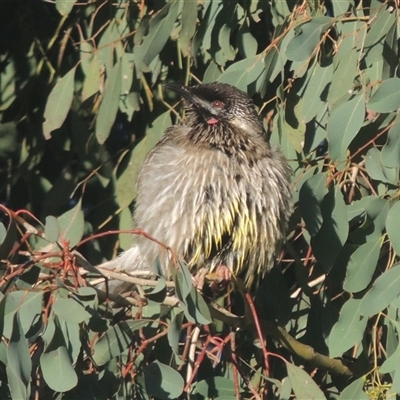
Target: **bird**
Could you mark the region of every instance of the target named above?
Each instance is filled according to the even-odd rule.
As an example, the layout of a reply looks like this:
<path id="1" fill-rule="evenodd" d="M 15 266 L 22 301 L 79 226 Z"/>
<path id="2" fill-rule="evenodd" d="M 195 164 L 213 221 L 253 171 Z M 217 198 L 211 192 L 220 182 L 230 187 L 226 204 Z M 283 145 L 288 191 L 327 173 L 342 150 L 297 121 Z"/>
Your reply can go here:
<path id="1" fill-rule="evenodd" d="M 235 276 L 241 277 L 247 288 L 258 285 L 272 267 L 286 237 L 289 221 L 293 207 L 290 189 L 291 168 L 279 148 L 269 144 L 267 136 L 252 100 L 246 93 L 229 84 L 214 82 L 189 86 L 172 83 L 165 84 L 165 88 L 177 93 L 184 101 L 185 115 L 183 121 L 166 129 L 163 136 L 147 156 L 140 170 L 136 184 L 137 194 L 134 212 L 134 225 L 170 248 L 185 261 L 191 272 L 195 273 L 203 268 L 211 272 L 222 266 Z M 156 263 L 161 266 L 162 274 L 169 277 L 172 267 L 169 252 L 155 242 L 144 237 L 138 237 L 135 245 L 121 254 L 111 266 L 117 266 L 118 271 L 146 270 Z"/>

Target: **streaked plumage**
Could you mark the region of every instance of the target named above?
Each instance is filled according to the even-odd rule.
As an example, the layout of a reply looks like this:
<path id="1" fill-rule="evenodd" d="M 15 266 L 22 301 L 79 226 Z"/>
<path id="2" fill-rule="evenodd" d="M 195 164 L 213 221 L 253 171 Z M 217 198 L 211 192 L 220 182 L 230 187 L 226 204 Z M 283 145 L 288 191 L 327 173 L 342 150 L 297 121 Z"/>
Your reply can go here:
<path id="1" fill-rule="evenodd" d="M 170 247 L 187 262 L 193 272 L 204 266 L 211 270 L 220 265 L 227 266 L 235 274 L 243 277 L 247 286 L 259 281 L 272 266 L 276 253 L 285 237 L 292 206 L 289 187 L 290 169 L 279 150 L 268 145 L 264 130 L 255 110 L 253 103 L 245 93 L 229 85 L 216 83 L 187 87 L 166 85 L 179 93 L 185 98 L 186 114 L 183 124 L 173 126 L 167 129 L 162 139 L 147 157 L 141 170 L 137 184 L 137 195 L 134 219 L 134 225 Z M 150 240 L 138 237 L 137 246 L 123 253 L 119 259 L 119 270 L 142 269 L 159 259 L 165 274 L 169 274 L 169 262 L 167 252 Z"/>

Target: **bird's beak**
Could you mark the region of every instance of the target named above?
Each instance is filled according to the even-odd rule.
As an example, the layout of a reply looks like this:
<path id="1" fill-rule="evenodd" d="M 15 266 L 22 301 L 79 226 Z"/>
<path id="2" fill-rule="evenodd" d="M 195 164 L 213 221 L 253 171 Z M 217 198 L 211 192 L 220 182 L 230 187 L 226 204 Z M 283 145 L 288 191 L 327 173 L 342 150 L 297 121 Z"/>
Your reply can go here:
<path id="1" fill-rule="evenodd" d="M 182 96 L 185 99 L 196 107 L 198 108 L 207 109 L 207 103 L 203 100 L 201 99 L 190 91 L 190 88 L 182 85 L 171 83 L 168 83 L 164 84 L 165 89 L 169 89 L 176 92 Z"/>

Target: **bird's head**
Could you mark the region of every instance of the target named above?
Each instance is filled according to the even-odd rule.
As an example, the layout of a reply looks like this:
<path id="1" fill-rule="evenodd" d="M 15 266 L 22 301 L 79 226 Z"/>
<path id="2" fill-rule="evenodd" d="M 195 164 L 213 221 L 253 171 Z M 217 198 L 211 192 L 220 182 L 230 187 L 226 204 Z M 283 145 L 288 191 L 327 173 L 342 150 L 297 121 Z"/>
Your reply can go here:
<path id="1" fill-rule="evenodd" d="M 202 130 L 204 134 L 208 133 L 217 134 L 221 132 L 228 134 L 231 132 L 239 132 L 248 136 L 264 134 L 264 130 L 258 116 L 253 102 L 246 93 L 233 86 L 223 83 L 213 82 L 215 83 L 202 84 L 188 87 L 177 84 L 166 84 L 165 87 L 179 93 L 185 100 L 186 115 L 185 121 L 185 125 Z"/>

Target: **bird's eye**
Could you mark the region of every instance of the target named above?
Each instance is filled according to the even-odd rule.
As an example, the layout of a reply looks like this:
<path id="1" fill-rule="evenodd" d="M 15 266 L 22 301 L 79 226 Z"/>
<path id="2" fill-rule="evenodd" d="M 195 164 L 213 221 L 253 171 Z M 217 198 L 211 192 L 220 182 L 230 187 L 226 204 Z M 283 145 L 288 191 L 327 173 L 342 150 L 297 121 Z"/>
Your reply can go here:
<path id="1" fill-rule="evenodd" d="M 213 108 L 218 109 L 219 109 L 219 110 L 224 108 L 225 104 L 221 101 L 220 100 L 216 100 L 211 103 L 211 104 Z"/>

